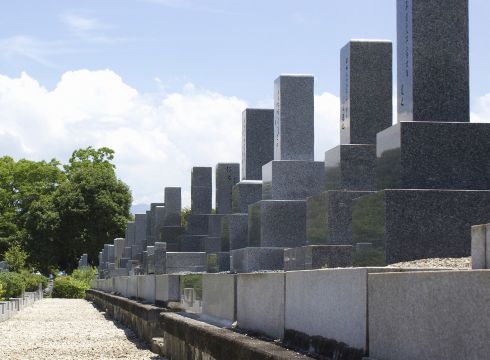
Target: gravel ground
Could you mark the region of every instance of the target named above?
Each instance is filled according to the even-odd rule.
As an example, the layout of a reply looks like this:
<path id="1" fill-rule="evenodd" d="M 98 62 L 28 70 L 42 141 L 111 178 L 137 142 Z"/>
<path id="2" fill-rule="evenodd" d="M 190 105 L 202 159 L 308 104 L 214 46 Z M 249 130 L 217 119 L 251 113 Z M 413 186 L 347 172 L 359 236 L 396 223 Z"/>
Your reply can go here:
<path id="1" fill-rule="evenodd" d="M 123 326 L 120 322 L 112 320 L 109 315 L 99 311 L 92 303 L 85 300 L 71 299 L 44 299 L 21 311 L 9 320 L 0 323 L 0 360 L 21 359 L 140 359 L 165 360 L 149 350 L 149 345 L 138 337 L 133 331 Z"/>
<path id="2" fill-rule="evenodd" d="M 444 268 L 467 269 L 471 269 L 471 255 L 470 257 L 458 258 L 435 258 L 425 259 L 408 262 L 403 262 L 389 265 L 386 267 L 409 268 Z"/>

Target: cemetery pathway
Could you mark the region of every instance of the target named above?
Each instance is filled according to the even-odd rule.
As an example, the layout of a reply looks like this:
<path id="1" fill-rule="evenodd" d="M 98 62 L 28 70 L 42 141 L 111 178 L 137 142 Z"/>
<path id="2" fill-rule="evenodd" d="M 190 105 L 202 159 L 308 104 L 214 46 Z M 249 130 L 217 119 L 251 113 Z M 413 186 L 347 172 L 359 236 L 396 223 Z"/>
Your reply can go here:
<path id="1" fill-rule="evenodd" d="M 132 330 L 125 327 L 118 321 L 113 321 L 110 316 L 98 310 L 91 302 L 75 299 L 43 299 L 26 308 L 10 319 L 0 323 L 0 360 L 21 359 L 138 359 L 165 360 L 149 350 L 149 345 L 138 337 Z"/>

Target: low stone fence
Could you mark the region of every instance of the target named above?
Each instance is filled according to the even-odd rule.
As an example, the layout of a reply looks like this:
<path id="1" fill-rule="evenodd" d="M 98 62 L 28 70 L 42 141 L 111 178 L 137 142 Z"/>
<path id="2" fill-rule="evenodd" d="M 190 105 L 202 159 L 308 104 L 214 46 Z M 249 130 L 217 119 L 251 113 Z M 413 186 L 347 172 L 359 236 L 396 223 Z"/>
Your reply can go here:
<path id="1" fill-rule="evenodd" d="M 490 317 L 488 284 L 490 279 L 490 270 L 414 269 L 386 268 L 344 268 L 317 270 L 230 275 L 222 274 L 160 275 L 127 277 L 123 280 L 111 279 L 94 281 L 92 285 L 104 289 L 109 282 L 133 284 L 134 289 L 128 292 L 137 298 L 181 310 L 201 322 L 167 314 L 160 317 L 164 341 L 187 342 L 174 348 L 184 349 L 187 345 L 193 355 L 194 343 L 201 341 L 180 330 L 168 331 L 164 319 L 184 321 L 174 329 L 195 328 L 194 337 L 201 331 L 212 331 L 212 324 L 228 328 L 235 320 L 237 327 L 249 333 L 264 335 L 295 349 L 318 354 L 327 358 L 360 360 L 368 355 L 378 360 L 391 359 L 453 358 L 449 355 L 458 354 L 457 358 L 484 358 L 490 351 Z M 209 335 L 202 333 L 202 339 Z"/>
<path id="2" fill-rule="evenodd" d="M 39 290 L 32 292 L 25 292 L 23 297 L 17 298 L 10 298 L 9 300 L 0 302 L 0 322 L 5 321 L 9 319 L 20 311 L 27 307 L 32 305 L 35 302 L 43 299 L 42 284 L 39 284 Z"/>

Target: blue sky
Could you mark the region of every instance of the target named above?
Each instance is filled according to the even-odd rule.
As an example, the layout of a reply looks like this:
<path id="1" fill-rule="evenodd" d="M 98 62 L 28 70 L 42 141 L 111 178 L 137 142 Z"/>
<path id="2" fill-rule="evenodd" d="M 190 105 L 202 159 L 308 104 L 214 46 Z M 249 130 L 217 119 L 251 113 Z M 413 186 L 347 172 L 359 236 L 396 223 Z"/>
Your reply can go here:
<path id="1" fill-rule="evenodd" d="M 351 39 L 391 39 L 396 50 L 396 17 L 394 0 L 325 0 L 281 1 L 231 0 L 31 1 L 3 1 L 0 10 L 0 154 L 35 160 L 56 158 L 65 163 L 76 148 L 108 146 L 116 151 L 117 175 L 132 188 L 135 203 L 163 201 L 163 187 L 182 186 L 184 206 L 190 204 L 190 169 L 194 166 L 214 166 L 219 162 L 240 162 L 241 112 L 247 107 L 272 107 L 273 81 L 282 73 L 311 74 L 315 75 L 315 158 L 322 161 L 324 152 L 339 143 L 339 51 Z M 470 77 L 472 121 L 490 121 L 490 70 L 488 65 L 490 1 L 470 0 Z"/>

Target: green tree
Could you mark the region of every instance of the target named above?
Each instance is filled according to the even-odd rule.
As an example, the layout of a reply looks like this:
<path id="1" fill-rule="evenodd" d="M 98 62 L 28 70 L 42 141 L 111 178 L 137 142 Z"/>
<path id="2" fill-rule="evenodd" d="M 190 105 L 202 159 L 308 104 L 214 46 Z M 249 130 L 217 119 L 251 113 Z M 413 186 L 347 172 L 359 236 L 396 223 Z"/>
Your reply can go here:
<path id="1" fill-rule="evenodd" d="M 10 270 L 15 272 L 19 272 L 25 268 L 28 256 L 26 252 L 22 251 L 21 246 L 18 244 L 12 246 L 4 255 L 5 260 L 7 263 Z"/>
<path id="2" fill-rule="evenodd" d="M 42 161 L 37 162 L 23 159 L 16 162 L 9 156 L 0 157 L 0 258 L 3 258 L 3 254 L 14 244 L 19 244 L 24 234 L 24 227 L 27 214 L 32 203 L 39 200 L 44 195 L 50 194 L 55 190 L 58 185 L 66 179 L 65 173 L 59 167 L 60 163 L 53 158 L 50 162 Z"/>
<path id="3" fill-rule="evenodd" d="M 82 253 L 88 253 L 89 261 L 93 264 L 97 258 L 99 252 L 103 245 L 110 242 L 116 237 L 123 237 L 127 221 L 132 219 L 130 212 L 132 197 L 129 187 L 116 177 L 114 165 L 109 162 L 113 157 L 113 150 L 106 148 L 95 150 L 90 148 L 74 151 L 69 165 L 64 167 L 68 181 L 61 183 L 53 193 L 42 197 L 32 204 L 26 220 L 26 235 L 24 239 L 26 247 L 30 254 L 30 258 L 36 268 L 45 274 L 49 274 L 51 268 L 56 267 L 69 273 L 77 266 L 78 259 Z"/>

